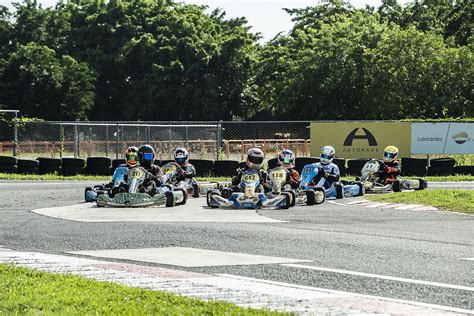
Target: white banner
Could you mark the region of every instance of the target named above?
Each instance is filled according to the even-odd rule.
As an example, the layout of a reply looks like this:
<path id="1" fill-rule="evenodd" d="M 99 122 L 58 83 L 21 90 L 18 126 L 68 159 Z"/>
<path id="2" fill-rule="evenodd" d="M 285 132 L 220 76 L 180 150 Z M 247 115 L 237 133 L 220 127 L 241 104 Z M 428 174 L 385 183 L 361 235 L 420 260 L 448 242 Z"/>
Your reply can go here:
<path id="1" fill-rule="evenodd" d="M 413 123 L 411 127 L 411 154 L 474 154 L 474 123 Z"/>

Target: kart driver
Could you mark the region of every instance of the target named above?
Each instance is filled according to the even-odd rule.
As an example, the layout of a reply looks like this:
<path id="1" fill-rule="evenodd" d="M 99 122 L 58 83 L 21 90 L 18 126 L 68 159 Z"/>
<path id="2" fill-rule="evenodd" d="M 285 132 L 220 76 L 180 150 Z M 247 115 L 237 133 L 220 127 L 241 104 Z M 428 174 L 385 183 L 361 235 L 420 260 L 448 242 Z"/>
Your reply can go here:
<path id="1" fill-rule="evenodd" d="M 317 183 L 315 185 L 322 186 L 326 189 L 333 187 L 335 183 L 339 181 L 340 177 L 340 172 L 338 166 L 332 162 L 335 157 L 335 149 L 331 146 L 325 146 L 321 149 L 320 158 L 320 162 L 316 164 L 319 168 L 317 178 L 316 176 Z"/>
<path id="2" fill-rule="evenodd" d="M 155 151 L 151 145 L 146 144 L 139 147 L 138 150 L 138 160 L 140 165 L 147 171 L 151 174 L 151 178 L 146 179 L 140 192 L 142 193 L 146 193 L 152 196 L 156 193 L 156 188 L 161 185 L 161 177 L 162 173 L 160 167 L 154 164 L 155 155 Z"/>
<path id="3" fill-rule="evenodd" d="M 285 184 L 289 184 L 293 189 L 297 189 L 299 186 L 300 180 L 300 176 L 299 172 L 295 169 L 294 168 L 295 155 L 291 150 L 285 149 L 281 151 L 280 152 L 278 156 L 278 166 L 280 166 L 288 170 L 287 176 Z"/>
<path id="4" fill-rule="evenodd" d="M 394 146 L 390 145 L 384 149 L 383 158 L 383 163 L 381 163 L 382 169 L 378 171 L 379 178 L 376 182 L 383 184 L 389 184 L 394 182 L 397 178 L 397 177 L 401 172 L 401 167 L 400 163 L 397 159 L 398 153 L 398 148 Z"/>
<path id="5" fill-rule="evenodd" d="M 181 172 L 176 176 L 176 180 L 177 182 L 187 180 L 185 179 L 190 179 L 192 180 L 196 175 L 196 170 L 194 166 L 190 163 L 189 162 L 189 156 L 188 152 L 185 148 L 179 147 L 174 152 L 174 159 L 177 164 L 181 167 Z"/>
<path id="6" fill-rule="evenodd" d="M 238 170 L 238 174 L 232 178 L 231 182 L 232 186 L 228 188 L 224 188 L 222 191 L 222 196 L 225 198 L 229 198 L 233 192 L 241 191 L 240 184 L 243 173 L 247 171 L 253 171 L 257 172 L 259 176 L 259 180 L 265 192 L 269 192 L 271 191 L 270 187 L 267 182 L 268 176 L 267 172 L 263 171 L 264 154 L 262 150 L 258 148 L 250 148 L 247 153 L 246 165 L 242 168 Z"/>

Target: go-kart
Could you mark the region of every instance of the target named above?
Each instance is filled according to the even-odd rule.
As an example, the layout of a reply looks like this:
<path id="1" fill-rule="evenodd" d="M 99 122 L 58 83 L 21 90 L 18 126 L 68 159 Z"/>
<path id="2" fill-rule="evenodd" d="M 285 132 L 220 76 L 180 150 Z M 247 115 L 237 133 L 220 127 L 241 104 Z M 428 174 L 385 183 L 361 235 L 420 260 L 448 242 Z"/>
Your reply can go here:
<path id="1" fill-rule="evenodd" d="M 181 181 L 176 181 L 176 175 L 181 172 L 182 168 L 177 163 L 173 162 L 169 162 L 162 167 L 162 171 L 165 176 L 169 175 L 168 179 L 163 183 L 168 183 L 173 185 L 176 188 L 184 189 L 190 197 L 198 198 L 202 195 L 206 195 L 210 189 L 217 189 L 221 188 L 222 184 L 218 182 L 206 182 L 202 183 L 198 182 L 195 178 L 187 178 Z"/>
<path id="2" fill-rule="evenodd" d="M 268 172 L 269 180 L 271 188 L 271 192 L 267 194 L 267 197 L 273 198 L 279 195 L 290 195 L 290 207 L 296 206 L 296 191 L 292 189 L 290 185 L 287 184 L 285 185 L 287 177 L 289 176 L 289 171 L 285 168 L 281 167 L 277 167 L 272 169 Z"/>
<path id="3" fill-rule="evenodd" d="M 309 164 L 304 167 L 301 174 L 301 178 L 299 187 L 296 191 L 296 203 L 303 205 L 311 205 L 320 204 L 324 202 L 326 198 L 326 195 L 324 187 L 315 184 L 314 179 L 318 176 L 319 170 L 318 166 L 314 162 L 313 164 Z"/>
<path id="4" fill-rule="evenodd" d="M 244 171 L 239 187 L 241 191 L 235 192 L 228 188 L 221 191 L 214 189 L 207 192 L 207 205 L 212 208 L 225 207 L 230 207 L 242 209 L 276 208 L 289 209 L 291 202 L 291 194 L 282 192 L 283 193 L 274 197 L 267 197 L 261 185 L 260 186 L 259 174 L 254 171 Z M 227 189 L 230 196 L 227 198 L 222 196 L 222 192 Z"/>
<path id="5" fill-rule="evenodd" d="M 172 190 L 162 193 L 157 193 L 152 196 L 146 193 L 141 193 L 145 190 L 143 186 L 146 180 L 150 180 L 153 176 L 142 167 L 138 166 L 127 170 L 126 181 L 127 182 L 120 185 L 121 191 L 127 191 L 118 193 L 112 196 L 105 194 L 98 195 L 97 200 L 97 205 L 100 207 L 141 207 L 165 205 L 169 207 L 177 205 L 185 204 L 187 196 L 185 190 Z"/>
<path id="6" fill-rule="evenodd" d="M 388 183 L 379 183 L 379 172 L 383 170 L 384 162 L 377 160 L 369 160 L 364 166 L 361 171 L 361 175 L 360 180 L 363 184 L 367 193 L 375 193 L 396 192 L 400 192 L 403 190 L 422 190 L 427 188 L 427 184 L 426 180 L 422 179 L 410 179 L 406 180 L 398 179 Z"/>
<path id="7" fill-rule="evenodd" d="M 128 167 L 117 167 L 114 172 L 112 180 L 112 186 L 109 184 L 101 185 L 97 185 L 93 187 L 86 187 L 85 192 L 85 202 L 93 202 L 97 200 L 97 195 L 109 194 L 112 190 L 120 188 L 118 187 L 125 182 L 124 177 L 127 173 L 129 169 Z"/>

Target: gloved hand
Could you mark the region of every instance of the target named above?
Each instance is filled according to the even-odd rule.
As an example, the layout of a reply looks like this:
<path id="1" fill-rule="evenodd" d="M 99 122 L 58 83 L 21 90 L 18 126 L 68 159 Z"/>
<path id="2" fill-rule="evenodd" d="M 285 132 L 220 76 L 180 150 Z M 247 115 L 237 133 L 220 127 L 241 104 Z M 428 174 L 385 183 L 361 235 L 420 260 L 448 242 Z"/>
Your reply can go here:
<path id="1" fill-rule="evenodd" d="M 389 173 L 390 169 L 390 167 L 384 164 L 383 169 L 386 173 Z"/>
<path id="2" fill-rule="evenodd" d="M 327 172 L 323 169 L 322 168 L 318 168 L 318 175 L 320 175 L 322 177 L 326 178 L 328 176 Z"/>

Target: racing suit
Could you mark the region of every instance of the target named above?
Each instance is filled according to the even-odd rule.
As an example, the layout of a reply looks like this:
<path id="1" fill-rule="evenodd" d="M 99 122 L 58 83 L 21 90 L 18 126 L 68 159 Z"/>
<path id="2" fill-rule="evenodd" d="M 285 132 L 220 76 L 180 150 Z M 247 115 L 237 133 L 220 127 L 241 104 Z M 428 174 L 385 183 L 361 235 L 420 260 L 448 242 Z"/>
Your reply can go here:
<path id="1" fill-rule="evenodd" d="M 288 168 L 286 169 L 290 172 L 287 174 L 286 183 L 284 184 L 288 184 L 290 185 L 292 189 L 296 189 L 299 187 L 300 181 L 300 175 L 298 171 L 296 169 L 292 168 Z"/>
<path id="2" fill-rule="evenodd" d="M 162 172 L 160 167 L 154 164 L 149 164 L 151 165 L 142 165 L 143 168 L 151 174 L 151 178 L 144 180 L 142 191 L 140 192 L 149 194 L 150 196 L 154 196 L 156 192 L 156 188 L 160 186 L 161 186 L 161 178 Z"/>
<path id="3" fill-rule="evenodd" d="M 378 173 L 379 177 L 377 181 L 378 183 L 385 184 L 393 183 L 397 178 L 397 177 L 401 172 L 401 165 L 399 161 L 395 160 L 389 163 L 387 162 L 381 163 L 382 168 Z"/>
<path id="4" fill-rule="evenodd" d="M 333 187 L 335 183 L 339 181 L 340 177 L 340 173 L 339 169 L 337 165 L 333 163 L 327 164 L 323 164 L 320 162 L 316 164 L 318 166 L 319 170 L 318 174 L 315 179 L 315 183 L 317 186 L 321 186 L 325 188 L 326 189 Z"/>
<path id="5" fill-rule="evenodd" d="M 176 182 L 178 182 L 183 181 L 187 179 L 191 179 L 192 180 L 196 175 L 196 171 L 195 167 L 191 164 L 189 163 L 184 164 L 186 165 L 179 166 L 181 167 L 181 171 L 176 175 Z"/>

